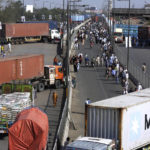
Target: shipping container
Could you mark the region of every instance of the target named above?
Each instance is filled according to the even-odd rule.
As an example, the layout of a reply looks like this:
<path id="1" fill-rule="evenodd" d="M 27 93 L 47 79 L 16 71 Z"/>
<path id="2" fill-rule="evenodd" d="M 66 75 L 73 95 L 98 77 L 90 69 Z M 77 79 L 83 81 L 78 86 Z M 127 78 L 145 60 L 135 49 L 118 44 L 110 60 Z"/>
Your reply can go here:
<path id="1" fill-rule="evenodd" d="M 16 78 L 17 80 L 28 79 L 36 78 L 44 76 L 44 55 L 28 55 L 24 56 L 18 56 L 17 60 L 16 58 L 16 63 L 17 73 Z"/>
<path id="2" fill-rule="evenodd" d="M 137 38 L 138 36 L 138 27 L 140 26 L 136 25 L 130 25 L 130 29 L 129 36 Z M 126 37 L 128 36 L 128 25 L 126 24 L 116 24 L 115 27 L 118 28 L 122 28 L 123 30 L 123 36 Z"/>
<path id="3" fill-rule="evenodd" d="M 115 97 L 104 100 L 89 104 L 87 107 L 87 110 L 85 114 L 85 122 L 87 122 L 85 125 L 85 131 L 86 135 L 92 137 L 96 137 L 110 139 L 115 139 L 116 143 L 118 143 L 118 149 L 123 150 L 130 150 L 139 148 L 150 143 L 150 88 L 137 92 L 135 92 L 125 95 Z"/>
<path id="4" fill-rule="evenodd" d="M 16 63 L 15 59 L 9 58 L 3 58 L 5 59 L 0 59 L 0 69 L 1 67 L 0 72 L 0 84 L 12 81 L 12 80 L 16 80 Z"/>
<path id="5" fill-rule="evenodd" d="M 52 29 L 50 30 L 54 29 L 58 29 L 58 22 L 53 20 L 49 20 L 45 21 L 27 21 L 22 23 L 48 23 L 49 25 L 49 29 Z"/>
<path id="6" fill-rule="evenodd" d="M 71 20 L 74 22 L 83 22 L 84 20 L 84 15 L 74 15 L 76 16 L 71 16 Z"/>
<path id="7" fill-rule="evenodd" d="M 16 24 L 14 23 L 12 24 L 5 24 L 5 30 L 6 38 L 9 37 L 25 37 L 40 36 L 48 36 L 49 34 L 49 27 L 48 23 L 32 23 L 24 24 L 20 23 Z"/>
<path id="8" fill-rule="evenodd" d="M 138 34 L 139 40 L 146 40 L 150 39 L 150 26 L 140 26 L 138 29 Z"/>
<path id="9" fill-rule="evenodd" d="M 38 150 L 46 150 L 47 145 L 48 133 L 49 126 L 48 123 L 48 118 L 46 114 L 37 108 L 32 108 L 24 110 L 18 114 L 16 121 L 9 129 L 9 150 L 19 150 L 23 149 Z"/>
<path id="10" fill-rule="evenodd" d="M 24 80 L 29 79 L 38 78 L 42 76 L 44 76 L 44 55 L 27 55 L 23 56 L 12 56 L 14 57 L 0 59 L 0 84 L 7 83 L 8 83 L 14 80 Z"/>

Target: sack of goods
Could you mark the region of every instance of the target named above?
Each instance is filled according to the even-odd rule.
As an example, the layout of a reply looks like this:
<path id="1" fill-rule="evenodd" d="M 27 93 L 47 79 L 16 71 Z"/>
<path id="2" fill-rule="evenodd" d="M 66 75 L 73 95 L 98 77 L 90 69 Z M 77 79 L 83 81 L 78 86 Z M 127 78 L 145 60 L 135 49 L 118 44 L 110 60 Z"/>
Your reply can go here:
<path id="1" fill-rule="evenodd" d="M 15 120 L 18 113 L 27 108 L 31 107 L 32 103 L 31 97 L 29 92 L 14 92 L 16 93 L 6 94 L 0 95 L 0 127 L 1 129 L 2 125 L 8 124 L 8 126 L 12 124 Z M 5 126 L 4 127 L 5 129 Z"/>

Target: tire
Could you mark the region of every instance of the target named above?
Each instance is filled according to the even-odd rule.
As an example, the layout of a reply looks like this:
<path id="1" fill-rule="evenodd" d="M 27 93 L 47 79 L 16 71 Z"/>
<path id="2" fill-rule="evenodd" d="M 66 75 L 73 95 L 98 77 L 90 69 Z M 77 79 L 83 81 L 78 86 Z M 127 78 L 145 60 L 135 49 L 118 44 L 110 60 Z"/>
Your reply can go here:
<path id="1" fill-rule="evenodd" d="M 40 92 L 44 91 L 45 87 L 44 82 L 43 84 L 42 82 L 38 84 L 38 91 Z"/>
<path id="2" fill-rule="evenodd" d="M 21 39 L 21 44 L 24 44 L 24 39 Z"/>
<path id="3" fill-rule="evenodd" d="M 46 43 L 48 43 L 48 39 L 47 38 L 43 38 L 43 42 Z"/>
<path id="4" fill-rule="evenodd" d="M 60 88 L 61 85 L 60 80 L 56 80 L 55 83 L 55 87 L 56 89 Z"/>
<path id="5" fill-rule="evenodd" d="M 52 42 L 50 43 L 55 44 L 55 41 L 53 40 L 50 41 Z"/>
<path id="6" fill-rule="evenodd" d="M 12 45 L 16 44 L 15 43 L 15 40 L 13 38 L 11 41 Z"/>

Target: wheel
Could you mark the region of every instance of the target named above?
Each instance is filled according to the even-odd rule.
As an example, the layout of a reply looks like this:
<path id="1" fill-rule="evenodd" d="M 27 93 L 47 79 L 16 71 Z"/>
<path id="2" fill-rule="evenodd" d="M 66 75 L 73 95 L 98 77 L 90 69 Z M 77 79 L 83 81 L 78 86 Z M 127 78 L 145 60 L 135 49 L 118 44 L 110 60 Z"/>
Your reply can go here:
<path id="1" fill-rule="evenodd" d="M 48 43 L 48 39 L 47 38 L 43 38 L 43 42 L 46 43 Z"/>
<path id="2" fill-rule="evenodd" d="M 60 88 L 61 82 L 60 84 L 60 80 L 56 80 L 55 83 L 55 87 L 56 89 Z"/>
<path id="3" fill-rule="evenodd" d="M 38 84 L 38 91 L 40 92 L 44 91 L 45 87 L 44 82 L 43 84 L 42 82 Z"/>
<path id="4" fill-rule="evenodd" d="M 53 40 L 50 41 L 52 42 L 50 43 L 55 44 L 55 41 Z"/>
<path id="5" fill-rule="evenodd" d="M 24 44 L 24 39 L 21 39 L 21 44 Z"/>
<path id="6" fill-rule="evenodd" d="M 13 38 L 11 41 L 12 45 L 16 44 L 15 43 L 15 40 Z"/>

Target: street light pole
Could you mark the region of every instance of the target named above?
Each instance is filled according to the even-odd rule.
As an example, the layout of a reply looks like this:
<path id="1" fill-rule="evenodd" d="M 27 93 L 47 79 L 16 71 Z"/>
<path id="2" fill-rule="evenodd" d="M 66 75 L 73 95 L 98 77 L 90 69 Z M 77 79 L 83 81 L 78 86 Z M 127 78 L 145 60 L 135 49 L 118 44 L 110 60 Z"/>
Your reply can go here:
<path id="1" fill-rule="evenodd" d="M 129 43 L 130 29 L 130 0 L 129 1 L 129 5 L 128 18 L 128 44 L 127 57 L 127 70 L 129 67 Z"/>
<path id="2" fill-rule="evenodd" d="M 70 41 L 69 36 L 70 38 L 69 27 L 69 0 L 67 0 L 67 44 L 66 57 L 66 85 L 68 88 L 68 84 L 69 72 L 69 53 L 70 45 Z"/>
<path id="3" fill-rule="evenodd" d="M 115 15 L 114 11 L 115 7 L 115 0 L 113 0 L 113 12 L 112 10 L 113 16 L 113 34 L 112 41 L 113 39 L 112 43 L 113 41 L 113 46 L 112 47 L 114 52 L 115 41 L 114 40 L 114 36 L 115 24 Z"/>

